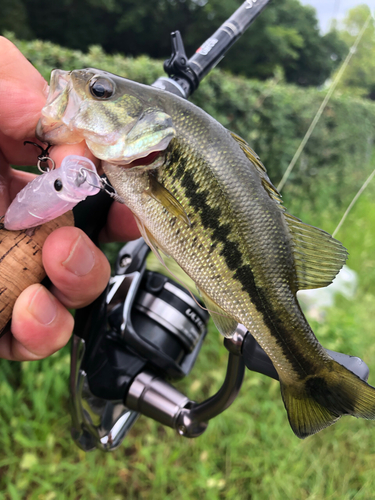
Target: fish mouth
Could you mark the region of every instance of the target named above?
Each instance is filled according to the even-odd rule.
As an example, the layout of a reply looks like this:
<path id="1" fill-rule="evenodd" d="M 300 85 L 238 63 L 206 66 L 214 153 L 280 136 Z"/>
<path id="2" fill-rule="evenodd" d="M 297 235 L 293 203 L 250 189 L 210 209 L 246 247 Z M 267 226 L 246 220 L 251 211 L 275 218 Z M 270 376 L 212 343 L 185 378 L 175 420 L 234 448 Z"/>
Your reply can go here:
<path id="1" fill-rule="evenodd" d="M 122 165 L 124 168 L 131 169 L 140 168 L 138 167 L 147 168 L 155 168 L 155 164 L 162 160 L 164 161 L 164 158 L 166 150 L 159 150 L 157 151 L 153 151 L 145 156 L 137 158 L 126 164 Z"/>
<path id="2" fill-rule="evenodd" d="M 136 171 L 154 169 L 160 166 L 164 163 L 166 152 L 166 148 L 159 147 L 148 152 L 142 153 L 142 155 L 134 156 L 128 160 L 117 160 L 111 159 L 107 157 L 102 159 L 106 162 L 128 170 L 138 170 Z"/>
<path id="3" fill-rule="evenodd" d="M 107 162 L 129 170 L 135 170 L 137 171 L 154 169 L 161 166 L 164 163 L 166 154 L 169 144 L 175 133 L 170 133 L 155 145 L 144 151 L 137 154 L 117 160 L 109 157 L 103 158 Z"/>
<path id="4" fill-rule="evenodd" d="M 86 69 L 70 71 L 53 70 L 51 74 L 49 93 L 36 129 L 36 136 L 42 141 L 53 145 L 78 143 L 84 140 L 95 157 L 104 161 L 129 169 L 149 169 L 158 167 L 164 162 L 166 150 L 175 133 L 171 117 L 160 109 L 150 106 L 140 110 L 139 114 L 126 116 L 125 120 L 114 127 L 111 121 L 111 113 L 104 114 L 102 125 L 98 125 L 95 120 L 90 120 L 90 106 L 95 112 L 97 102 L 87 95 L 87 83 L 98 70 Z M 99 112 L 103 113 L 100 107 Z"/>
<path id="5" fill-rule="evenodd" d="M 128 170 L 141 170 L 157 168 L 164 163 L 166 152 L 172 139 L 175 135 L 175 130 L 171 127 L 164 130 L 156 132 L 149 141 L 148 147 L 142 148 L 138 147 L 142 139 L 133 143 L 127 143 L 128 135 L 122 137 L 119 141 L 115 141 L 112 145 L 108 144 L 99 144 L 95 139 L 91 140 L 86 137 L 86 144 L 94 156 L 106 162 Z"/>
<path id="6" fill-rule="evenodd" d="M 51 74 L 50 85 L 46 103 L 42 111 L 42 115 L 36 127 L 36 137 L 42 141 L 52 144 L 73 143 L 81 142 L 82 137 L 77 137 L 77 133 L 72 131 L 68 125 L 71 117 L 76 112 L 78 104 L 76 94 L 71 92 L 72 88 L 71 72 L 55 69 Z"/>
<path id="7" fill-rule="evenodd" d="M 57 98 L 67 90 L 67 88 L 71 81 L 70 73 L 71 72 L 57 69 L 54 69 L 51 73 L 49 92 L 46 103 L 45 107 L 50 106 Z"/>

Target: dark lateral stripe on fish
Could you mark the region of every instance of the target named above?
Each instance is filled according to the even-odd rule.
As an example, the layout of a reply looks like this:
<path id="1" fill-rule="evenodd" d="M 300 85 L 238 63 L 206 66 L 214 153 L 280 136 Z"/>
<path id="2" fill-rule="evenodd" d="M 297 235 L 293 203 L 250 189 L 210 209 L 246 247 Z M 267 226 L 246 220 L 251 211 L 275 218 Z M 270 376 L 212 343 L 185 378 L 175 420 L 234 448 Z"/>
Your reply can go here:
<path id="1" fill-rule="evenodd" d="M 178 143 L 176 146 L 176 140 L 174 137 L 171 141 L 167 149 L 167 154 L 166 171 L 165 171 L 168 175 L 173 177 L 176 179 L 180 179 L 183 175 L 187 168 L 187 160 L 183 156 L 179 155 L 178 148 Z"/>
<path id="2" fill-rule="evenodd" d="M 224 258 L 229 270 L 234 271 L 233 278 L 239 281 L 257 310 L 262 316 L 265 324 L 297 374 L 304 378 L 306 373 L 314 371 L 316 367 L 310 364 L 307 360 L 303 360 L 306 366 L 302 367 L 294 353 L 298 353 L 299 347 L 292 333 L 284 327 L 283 321 L 279 319 L 279 315 L 270 304 L 261 287 L 256 286 L 251 266 L 243 262 L 243 258 L 237 243 L 228 239 L 232 229 L 229 223 L 221 224 L 219 219 L 221 212 L 219 207 L 212 208 L 207 202 L 209 193 L 204 190 L 199 192 L 200 185 L 195 181 L 192 169 L 187 168 L 187 162 L 182 156 L 178 156 L 177 149 L 172 149 L 169 159 L 169 165 L 173 166 L 173 159 L 177 164 L 169 172 L 183 187 L 190 204 L 200 216 L 204 228 L 212 230 L 213 244 L 221 242 L 223 247 L 220 253 Z M 265 304 L 269 304 L 267 310 Z"/>
<path id="3" fill-rule="evenodd" d="M 212 240 L 222 242 L 223 247 L 220 253 L 223 256 L 228 267 L 231 271 L 235 271 L 238 267 L 242 265 L 242 255 L 238 247 L 238 243 L 228 240 L 232 230 L 230 223 L 221 224 L 219 220 L 221 213 L 219 207 L 213 208 L 207 204 L 208 192 L 204 191 L 197 193 L 199 187 L 189 170 L 185 172 L 181 180 L 182 187 L 185 188 L 185 194 L 189 199 L 192 206 L 196 209 L 200 216 L 204 229 L 212 229 Z"/>
<path id="4" fill-rule="evenodd" d="M 250 266 L 246 264 L 238 268 L 234 276 L 241 283 L 243 290 L 247 293 L 258 312 L 262 315 L 264 322 L 269 330 L 271 335 L 276 339 L 286 358 L 293 368 L 295 372 L 303 378 L 309 373 L 313 373 L 317 367 L 310 363 L 308 359 L 304 359 L 304 367 L 300 364 L 295 354 L 298 355 L 299 347 L 295 337 L 290 329 L 285 328 L 283 322 L 278 313 L 267 298 L 262 288 L 256 286 L 254 276 Z M 267 310 L 265 304 L 269 304 Z"/>

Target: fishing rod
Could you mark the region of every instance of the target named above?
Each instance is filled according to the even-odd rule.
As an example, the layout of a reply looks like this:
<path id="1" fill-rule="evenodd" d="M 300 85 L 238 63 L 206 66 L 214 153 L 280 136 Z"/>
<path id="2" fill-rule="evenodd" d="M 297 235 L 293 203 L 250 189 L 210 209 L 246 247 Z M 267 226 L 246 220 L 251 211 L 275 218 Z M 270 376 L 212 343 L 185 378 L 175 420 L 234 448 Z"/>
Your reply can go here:
<path id="1" fill-rule="evenodd" d="M 163 77 L 159 78 L 153 85 L 178 95 L 187 99 L 198 87 L 201 80 L 221 61 L 225 54 L 254 21 L 271 0 L 246 0 L 233 14 L 230 18 L 223 23 L 214 34 L 210 37 L 198 48 L 193 56 L 189 59 L 187 58 L 181 36 L 179 31 L 171 33 L 172 51 L 171 58 L 164 62 L 164 69 L 170 78 Z"/>
<path id="2" fill-rule="evenodd" d="M 240 324 L 232 338 L 225 338 L 224 344 L 228 351 L 228 367 L 221 389 L 205 401 L 197 404 L 175 388 L 171 383 L 189 374 L 198 356 L 207 332 L 208 313 L 199 306 L 179 283 L 147 268 L 146 260 L 150 250 L 142 238 L 124 245 L 117 258 L 114 274 L 106 290 L 94 303 L 76 312 L 72 349 L 70 387 L 72 406 L 72 436 L 78 446 L 86 451 L 97 448 L 108 451 L 118 447 L 141 413 L 175 430 L 183 437 L 197 437 L 205 431 L 210 420 L 229 407 L 239 393 L 246 368 L 278 380 L 278 375 L 270 359 L 247 329 Z M 186 99 L 195 91 L 203 77 L 212 69 L 267 5 L 270 0 L 247 0 L 196 52 L 189 60 L 186 55 L 181 34 L 177 31 L 171 34 L 172 55 L 163 65 L 168 76 L 159 78 L 152 86 L 171 92 Z M 94 198 L 78 206 L 75 214 L 77 223 L 94 239 L 100 228 L 95 213 L 102 218 L 101 224 L 106 223 L 101 204 Z M 359 358 L 331 351 L 326 351 L 336 360 L 364 380 L 368 379 L 369 369 Z M 107 196 L 104 202 L 110 204 Z"/>

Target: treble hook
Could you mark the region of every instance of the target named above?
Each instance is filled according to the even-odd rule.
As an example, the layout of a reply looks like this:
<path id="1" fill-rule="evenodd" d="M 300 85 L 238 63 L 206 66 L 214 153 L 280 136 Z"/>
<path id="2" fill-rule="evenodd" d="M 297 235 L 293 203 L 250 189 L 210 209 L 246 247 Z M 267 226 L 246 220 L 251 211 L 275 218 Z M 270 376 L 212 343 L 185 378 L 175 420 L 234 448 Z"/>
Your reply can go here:
<path id="1" fill-rule="evenodd" d="M 124 199 L 120 196 L 112 185 L 107 181 L 105 177 L 101 177 L 95 172 L 85 167 L 81 167 L 79 171 L 79 176 L 77 180 L 78 185 L 82 184 L 85 182 L 93 187 L 98 187 L 116 201 L 122 204 L 126 204 L 125 203 Z M 93 176 L 96 182 L 97 183 L 92 183 L 89 179 L 89 175 Z"/>

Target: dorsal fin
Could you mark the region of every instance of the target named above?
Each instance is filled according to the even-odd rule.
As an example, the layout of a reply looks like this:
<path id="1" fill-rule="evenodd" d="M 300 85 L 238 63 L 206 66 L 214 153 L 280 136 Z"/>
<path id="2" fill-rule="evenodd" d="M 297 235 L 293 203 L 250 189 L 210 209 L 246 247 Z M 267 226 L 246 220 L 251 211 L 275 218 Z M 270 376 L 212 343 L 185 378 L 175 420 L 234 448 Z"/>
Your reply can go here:
<path id="1" fill-rule="evenodd" d="M 285 212 L 284 216 L 292 236 L 293 250 L 294 257 L 297 274 L 297 285 L 299 290 L 325 287 L 332 283 L 333 280 L 345 263 L 348 253 L 344 246 L 337 240 L 332 237 L 329 233 L 315 227 L 305 224 L 297 218 Z"/>
<path id="2" fill-rule="evenodd" d="M 283 213 L 292 238 L 292 245 L 297 275 L 297 286 L 299 290 L 325 287 L 332 283 L 333 280 L 345 263 L 348 253 L 343 245 L 328 233 L 322 230 L 304 223 L 299 219 L 287 213 L 282 203 L 281 196 L 268 177 L 266 170 L 259 157 L 242 138 L 231 132 L 231 136 L 236 140 L 243 152 L 256 168 L 258 172 L 263 186 L 270 198 L 276 202 L 279 208 Z"/>
<path id="3" fill-rule="evenodd" d="M 233 138 L 239 145 L 242 150 L 246 156 L 252 163 L 258 171 L 263 186 L 270 197 L 279 204 L 282 205 L 282 201 L 280 193 L 277 190 L 268 177 L 266 169 L 260 159 L 256 152 L 247 144 L 245 140 L 240 137 L 232 132 L 229 132 Z M 284 209 L 282 206 L 280 208 Z"/>
<path id="4" fill-rule="evenodd" d="M 232 132 L 230 132 L 231 136 L 236 140 L 241 148 L 245 154 L 256 167 L 259 171 L 264 172 L 266 172 L 266 169 L 260 159 L 260 158 L 254 150 L 248 145 L 246 141 L 236 134 Z"/>
<path id="5" fill-rule="evenodd" d="M 267 192 L 270 197 L 280 205 L 280 208 L 284 211 L 285 209 L 282 203 L 281 195 L 273 185 L 269 179 L 268 176 L 264 175 L 266 176 L 262 176 L 261 181 L 263 186 Z"/>

